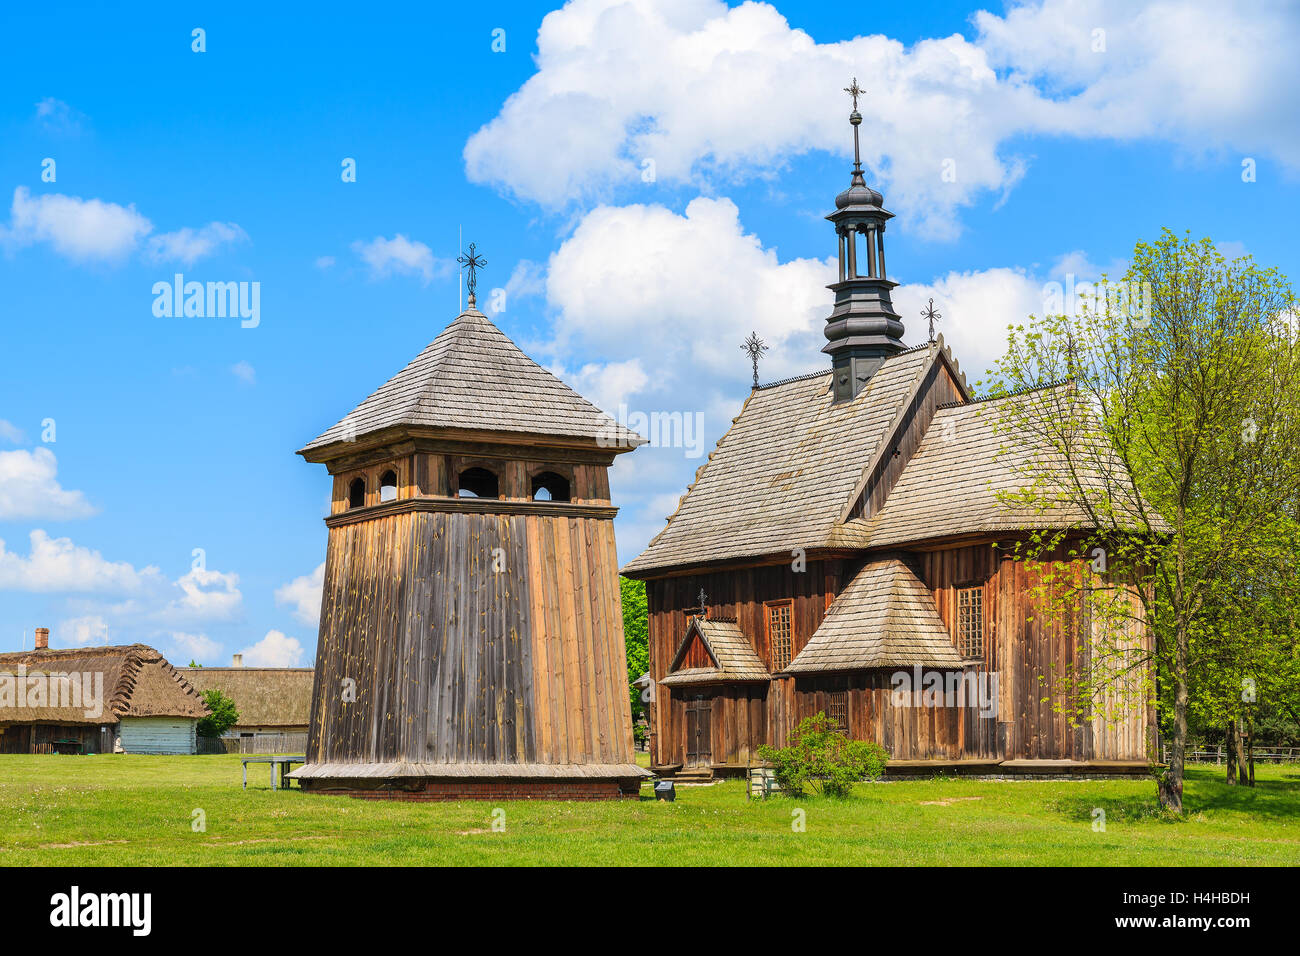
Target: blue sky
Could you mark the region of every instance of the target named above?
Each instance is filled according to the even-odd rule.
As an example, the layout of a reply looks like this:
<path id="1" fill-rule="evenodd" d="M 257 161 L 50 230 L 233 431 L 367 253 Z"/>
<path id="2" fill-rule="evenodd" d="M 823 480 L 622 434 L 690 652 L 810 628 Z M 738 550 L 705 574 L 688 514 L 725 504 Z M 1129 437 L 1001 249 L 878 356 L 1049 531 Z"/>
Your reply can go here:
<path id="1" fill-rule="evenodd" d="M 329 477 L 292 454 L 404 365 L 456 315 L 458 229 L 490 260 L 479 290 L 504 289 L 504 309 L 491 317 L 531 354 L 605 408 L 698 414 L 701 441 L 624 455 L 614 475 L 621 559 L 631 559 L 655 531 L 747 394 L 749 369 L 738 343 L 753 328 L 771 344 L 764 379 L 817 369 L 834 240 L 823 216 L 847 181 L 852 144 L 843 87 L 855 74 L 865 88 L 864 157 L 892 212 L 887 257 L 912 344 L 925 337 L 918 307 L 934 296 L 947 340 L 972 377 L 997 353 L 1003 327 L 1041 308 L 1045 283 L 1121 269 L 1134 243 L 1167 227 L 1206 236 L 1292 274 L 1300 198 L 1300 126 L 1294 120 L 1300 14 L 1285 4 L 1257 4 L 1247 16 L 1208 5 L 1051 1 L 1013 6 L 790 3 L 586 0 L 550 14 L 536 3 L 365 8 L 321 5 L 311 15 L 256 6 L 61 6 L 57 31 L 42 8 L 6 8 L 0 41 L 0 540 L 0 650 L 30 647 L 33 627 L 51 626 L 53 644 L 146 641 L 180 662 L 224 663 L 235 650 L 266 663 L 311 662 Z M 180 273 L 190 280 L 259 283 L 260 320 L 155 316 L 153 286 Z M 342 181 L 346 158 L 356 160 L 356 182 Z"/>

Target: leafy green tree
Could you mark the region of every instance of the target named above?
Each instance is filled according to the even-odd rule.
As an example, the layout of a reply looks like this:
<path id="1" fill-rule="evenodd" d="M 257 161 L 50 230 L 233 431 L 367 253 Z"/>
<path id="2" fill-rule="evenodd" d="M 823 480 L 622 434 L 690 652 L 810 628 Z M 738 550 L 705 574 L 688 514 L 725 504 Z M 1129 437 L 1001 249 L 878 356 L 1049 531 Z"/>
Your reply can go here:
<path id="1" fill-rule="evenodd" d="M 198 735 L 206 737 L 219 737 L 238 722 L 239 715 L 232 699 L 225 695 L 217 688 L 202 691 L 202 696 L 209 711 L 209 715 L 199 720 L 196 728 Z"/>
<path id="2" fill-rule="evenodd" d="M 806 788 L 823 795 L 841 797 L 849 795 L 855 782 L 865 779 L 877 779 L 883 774 L 889 754 L 876 743 L 851 739 L 822 711 L 814 716 L 804 718 L 792 733 L 789 747 L 777 748 L 765 744 L 758 748 L 759 757 L 772 765 L 783 793 L 800 796 Z"/>
<path id="3" fill-rule="evenodd" d="M 1243 257 L 1229 262 L 1207 238 L 1196 242 L 1165 230 L 1156 242 L 1138 244 L 1123 284 L 1104 288 L 1089 306 L 1072 315 L 1051 315 L 1011 328 L 1006 356 L 998 363 L 995 391 L 1017 396 L 1001 404 L 1018 443 L 1035 449 L 1016 458 L 1022 486 L 1003 496 L 1007 504 L 1040 512 L 1037 527 L 1056 526 L 1017 545 L 1017 557 L 1036 562 L 1042 573 L 1034 598 L 1046 613 L 1087 622 L 1089 663 L 1069 675 L 1071 720 L 1086 719 L 1127 695 L 1156 695 L 1160 725 L 1169 745 L 1167 769 L 1152 764 L 1162 806 L 1180 813 L 1189 725 L 1197 707 L 1216 720 L 1247 677 L 1269 687 L 1264 671 L 1295 651 L 1282 626 L 1295 618 L 1295 590 L 1278 582 L 1296 562 L 1295 523 L 1300 492 L 1300 355 L 1295 328 L 1295 297 L 1284 276 Z M 1041 388 L 1064 379 L 1068 386 Z"/>
<path id="4" fill-rule="evenodd" d="M 634 723 L 645 713 L 645 704 L 641 698 L 641 690 L 631 687 L 631 683 L 649 670 L 648 648 L 648 606 L 645 582 L 625 577 L 620 577 L 623 623 L 627 662 L 627 669 L 632 716 Z"/>

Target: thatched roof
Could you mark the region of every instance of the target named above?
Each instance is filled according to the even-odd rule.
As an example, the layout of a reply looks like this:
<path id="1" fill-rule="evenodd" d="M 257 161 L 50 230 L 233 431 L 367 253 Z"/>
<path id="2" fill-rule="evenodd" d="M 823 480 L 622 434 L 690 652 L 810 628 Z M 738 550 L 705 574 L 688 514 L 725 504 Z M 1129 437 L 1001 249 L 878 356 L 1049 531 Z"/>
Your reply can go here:
<path id="1" fill-rule="evenodd" d="M 807 644 L 789 664 L 784 673 L 805 674 L 883 667 L 904 667 L 959 668 L 962 662 L 936 609 L 933 596 L 907 562 L 897 555 L 870 561 L 835 598 L 829 612 Z"/>
<path id="2" fill-rule="evenodd" d="M 3 694 L 3 682 L 0 678 L 0 723 L 35 723 L 96 724 L 113 723 L 123 717 L 167 717 L 202 718 L 209 713 L 198 693 L 170 663 L 154 648 L 141 644 L 70 649 L 49 649 L 0 654 L 0 675 L 14 675 L 24 669 L 29 679 L 34 674 L 69 674 L 72 682 L 91 687 L 102 687 L 102 714 L 88 716 L 84 700 L 74 705 L 66 692 L 61 692 L 57 702 L 47 696 L 43 706 L 18 706 L 18 701 Z"/>
<path id="3" fill-rule="evenodd" d="M 645 443 L 644 439 L 620 425 L 548 371 L 532 360 L 483 314 L 471 306 L 442 331 L 412 362 L 333 426 L 298 452 L 313 461 L 329 459 L 329 447 L 387 429 L 462 430 L 496 432 L 512 435 L 553 436 L 625 451 Z"/>
<path id="4" fill-rule="evenodd" d="M 863 546 L 866 538 L 846 532 L 838 519 L 879 445 L 912 398 L 941 351 L 938 346 L 925 346 L 889 357 L 854 400 L 833 404 L 831 371 L 755 389 L 698 474 L 666 526 L 622 572 L 633 575 L 683 564 L 743 558 L 802 549 Z"/>
<path id="5" fill-rule="evenodd" d="M 272 727 L 306 726 L 309 722 L 314 668 L 200 667 L 185 669 L 186 678 L 199 691 L 216 688 L 233 700 L 239 716 L 234 728 L 261 726 Z"/>
<path id="6" fill-rule="evenodd" d="M 765 681 L 770 679 L 770 675 L 754 651 L 751 643 L 734 621 L 716 620 L 694 617 L 688 625 L 687 631 L 669 668 L 670 673 L 660 682 L 668 686 L 740 681 Z M 692 642 L 700 639 L 714 666 L 677 669 Z"/>

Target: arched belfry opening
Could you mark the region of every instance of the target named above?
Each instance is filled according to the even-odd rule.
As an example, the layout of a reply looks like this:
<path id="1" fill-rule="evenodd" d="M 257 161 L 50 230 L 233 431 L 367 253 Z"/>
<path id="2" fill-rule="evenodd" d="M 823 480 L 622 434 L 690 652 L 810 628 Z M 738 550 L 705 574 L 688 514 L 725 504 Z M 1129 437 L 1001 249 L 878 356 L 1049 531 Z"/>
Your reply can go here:
<path id="1" fill-rule="evenodd" d="M 534 476 L 531 480 L 531 496 L 534 500 L 567 502 L 571 500 L 570 482 L 567 478 L 553 471 L 544 471 Z"/>
<path id="2" fill-rule="evenodd" d="M 468 498 L 479 498 L 494 499 L 499 498 L 499 478 L 493 471 L 483 467 L 475 466 L 460 472 L 458 479 L 458 496 Z"/>
<path id="3" fill-rule="evenodd" d="M 395 470 L 389 469 L 382 474 L 380 478 L 380 502 L 386 502 L 394 500 L 398 497 L 398 478 Z"/>
<path id="4" fill-rule="evenodd" d="M 357 477 L 350 482 L 348 488 L 348 508 L 358 508 L 364 506 L 366 493 L 366 484 L 365 479 L 361 477 Z"/>

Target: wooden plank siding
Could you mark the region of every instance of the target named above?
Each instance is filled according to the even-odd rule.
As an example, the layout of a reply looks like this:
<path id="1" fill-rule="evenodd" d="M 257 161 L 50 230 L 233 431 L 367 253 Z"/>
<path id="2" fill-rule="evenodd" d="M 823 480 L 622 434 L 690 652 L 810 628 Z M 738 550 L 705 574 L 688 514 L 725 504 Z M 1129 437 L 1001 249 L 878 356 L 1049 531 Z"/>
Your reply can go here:
<path id="1" fill-rule="evenodd" d="M 657 688 L 651 714 L 652 762 L 661 767 L 684 762 L 685 730 L 683 701 L 688 697 L 713 697 L 714 766 L 744 763 L 760 742 L 782 746 L 798 720 L 829 708 L 828 694 L 846 691 L 851 736 L 880 742 L 898 760 L 1019 759 L 1140 760 L 1146 757 L 1151 714 L 1149 706 L 1130 708 L 1117 723 L 1098 718 L 1074 727 L 1060 707 L 1063 691 L 1059 677 L 1088 665 L 1091 630 L 1076 613 L 1056 626 L 1033 606 L 1031 569 L 990 540 L 910 556 L 956 646 L 958 589 L 975 586 L 982 594 L 983 656 L 967 660 L 960 676 L 972 690 L 951 706 L 897 706 L 892 702 L 894 671 L 878 670 L 800 677 L 774 677 L 769 683 Z M 794 573 L 788 565 L 754 567 L 647 580 L 651 677 L 662 681 L 686 631 L 688 616 L 697 608 L 699 588 L 706 592 L 706 610 L 711 617 L 734 618 L 765 664 L 772 666 L 763 617 L 764 602 L 791 599 L 794 651 L 797 655 L 820 624 L 837 591 L 857 569 L 856 564 L 841 571 L 829 562 L 809 562 L 806 572 Z M 736 695 L 745 695 L 745 719 L 740 719 Z M 752 709 L 762 701 L 763 721 L 756 720 Z"/>
<path id="2" fill-rule="evenodd" d="M 633 747 L 613 526 L 609 519 L 526 514 L 416 512 L 389 514 L 330 528 L 308 750 L 308 763 L 633 763 Z M 344 702 L 342 691 L 346 680 L 355 681 L 355 702 Z"/>

